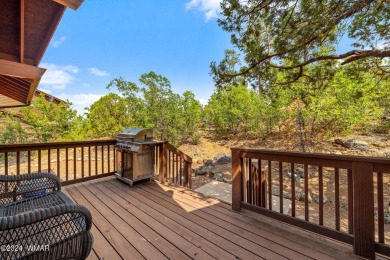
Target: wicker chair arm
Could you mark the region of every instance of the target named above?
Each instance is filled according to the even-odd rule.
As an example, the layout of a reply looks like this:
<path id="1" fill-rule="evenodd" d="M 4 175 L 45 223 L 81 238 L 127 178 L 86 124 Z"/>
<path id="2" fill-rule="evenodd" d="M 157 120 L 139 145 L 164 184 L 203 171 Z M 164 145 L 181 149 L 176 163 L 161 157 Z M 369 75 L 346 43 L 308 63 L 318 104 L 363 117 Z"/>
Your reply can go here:
<path id="1" fill-rule="evenodd" d="M 90 212 L 85 206 L 77 204 L 62 204 L 46 208 L 42 208 L 12 216 L 0 217 L 0 231 L 4 231 L 38 223 L 42 221 L 47 220 L 52 218 L 74 213 L 79 215 L 83 217 L 84 226 L 83 230 L 86 231 L 90 230 L 92 225 L 92 217 Z"/>

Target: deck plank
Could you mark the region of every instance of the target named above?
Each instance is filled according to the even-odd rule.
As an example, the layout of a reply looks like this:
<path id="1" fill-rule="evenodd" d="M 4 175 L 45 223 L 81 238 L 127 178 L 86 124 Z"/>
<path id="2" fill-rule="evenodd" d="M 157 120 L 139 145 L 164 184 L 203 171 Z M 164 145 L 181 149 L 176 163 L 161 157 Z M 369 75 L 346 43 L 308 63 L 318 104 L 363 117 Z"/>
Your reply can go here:
<path id="1" fill-rule="evenodd" d="M 198 193 L 179 186 L 164 185 L 152 182 L 138 183 L 131 187 L 122 183 L 112 177 L 108 177 L 69 186 L 64 188 L 65 192 L 78 203 L 85 205 L 90 209 L 94 222 L 91 231 L 94 237 L 93 249 L 88 259 L 224 259 L 359 259 L 353 254 L 350 246 L 314 234 L 260 215 L 247 212 L 237 212 L 232 210 L 230 205 L 213 198 L 206 197 Z"/>
<path id="2" fill-rule="evenodd" d="M 278 236 L 278 237 L 287 239 L 299 245 L 301 245 L 305 248 L 309 248 L 318 252 L 336 259 L 344 260 L 346 257 L 349 258 L 361 259 L 352 253 L 352 246 L 324 237 L 308 231 L 303 230 L 287 224 L 269 218 L 258 214 L 247 211 L 240 212 L 240 213 L 233 211 L 230 204 L 208 196 L 205 196 L 197 192 L 175 185 L 163 185 L 156 183 L 144 183 L 148 186 L 155 186 L 153 185 L 161 186 L 163 190 L 170 190 L 185 197 L 188 197 L 196 202 L 204 204 L 204 203 L 216 205 L 218 207 L 213 207 L 212 209 L 226 215 L 245 222 L 263 230 Z M 328 249 L 332 247 L 332 251 Z"/>
<path id="3" fill-rule="evenodd" d="M 97 204 L 93 205 L 82 195 L 88 191 L 84 190 L 80 191 L 74 186 L 71 187 L 67 187 L 67 190 L 72 197 L 76 202 L 81 204 L 87 206 L 91 212 L 94 224 L 103 236 L 105 240 L 111 244 L 111 248 L 115 249 L 120 256 L 121 259 L 125 259 L 129 257 L 136 259 L 144 259 L 143 255 L 139 253 L 129 241 L 123 236 L 119 232 L 116 228 L 101 215 L 97 208 L 93 207 Z M 94 244 L 93 247 L 96 251 L 96 252 L 100 249 L 99 245 Z M 101 238 L 98 237 L 95 239 L 101 242 Z M 110 255 L 107 259 L 111 259 Z"/>
<path id="4" fill-rule="evenodd" d="M 224 228 L 229 231 L 235 234 L 252 241 L 259 245 L 291 259 L 312 259 L 313 253 L 315 257 L 327 258 L 327 256 L 323 254 L 318 254 L 313 250 L 307 250 L 307 248 L 301 247 L 292 241 L 275 236 L 268 232 L 265 232 L 250 225 L 245 223 L 241 225 L 238 220 L 229 217 L 229 216 L 221 214 L 213 214 L 216 212 L 212 210 L 212 206 L 202 205 L 195 202 L 189 198 L 179 196 L 175 193 L 171 193 L 172 198 L 181 203 L 184 208 L 191 211 L 198 216 L 208 220 L 209 221 L 214 224 Z M 167 198 L 167 193 L 162 191 L 157 185 L 142 185 L 141 188 L 157 196 L 161 196 L 161 198 Z M 255 231 L 259 231 L 256 234 Z"/>
<path id="5" fill-rule="evenodd" d="M 170 238 L 167 234 L 169 230 L 164 230 L 167 232 L 162 232 L 161 227 L 156 227 L 154 231 L 151 227 L 155 221 L 149 222 L 146 224 L 140 220 L 145 220 L 146 216 L 144 215 L 139 215 L 139 219 L 132 214 L 131 207 L 122 199 L 120 194 L 114 193 L 106 188 L 100 183 L 95 186 L 93 183 L 83 184 L 102 201 L 113 211 L 120 216 L 124 221 L 133 226 L 135 230 L 141 234 L 157 249 L 162 252 L 165 256 L 169 258 L 182 259 L 189 259 L 195 255 L 199 255 L 200 252 L 195 252 L 189 256 L 182 252 L 180 246 L 179 248 L 175 246 L 158 233 L 155 230 L 159 231 L 166 237 Z M 180 243 L 180 240 L 176 240 L 175 243 Z M 202 255 L 202 257 L 206 257 L 206 255 Z"/>
<path id="6" fill-rule="evenodd" d="M 99 259 L 103 260 L 104 259 L 108 259 L 112 260 L 123 259 L 117 252 L 114 248 L 115 245 L 110 244 L 107 240 L 95 225 L 98 219 L 95 218 L 95 215 L 92 215 L 94 224 L 92 225 L 91 230 L 94 239 L 93 246 L 93 251 Z M 73 196 L 78 193 L 70 193 L 67 191 L 71 188 L 69 186 L 68 188 L 63 190 L 64 194 L 65 193 L 76 202 L 80 204 L 84 205 L 88 207 L 92 214 L 92 206 L 84 204 L 82 199 L 77 199 L 77 197 L 73 197 Z M 88 257 L 89 260 L 89 258 L 94 259 L 92 254 L 92 256 Z"/>
<path id="7" fill-rule="evenodd" d="M 214 241 L 218 244 L 224 245 L 224 249 L 237 257 L 244 259 L 251 259 L 263 257 L 269 259 L 287 259 L 283 255 L 273 252 L 265 247 L 258 245 L 247 239 L 239 236 L 204 219 L 194 214 L 190 209 L 186 208 L 184 204 L 179 204 L 174 201 L 170 202 L 163 199 L 159 196 L 149 193 L 142 189 L 142 185 L 136 185 L 130 188 L 141 196 L 149 198 L 159 205 L 171 211 L 171 212 L 181 216 L 197 224 L 197 229 L 201 231 L 200 235 L 208 235 L 209 240 Z"/>
<path id="8" fill-rule="evenodd" d="M 94 193 L 90 190 L 84 186 L 80 185 L 77 188 L 82 195 L 102 214 L 102 216 L 114 226 L 122 236 L 126 238 L 129 243 L 142 255 L 147 259 L 151 259 L 155 258 L 162 259 L 168 258 L 154 247 L 147 239 L 143 234 L 139 233 L 131 226 L 122 219 L 116 212 L 112 210 L 102 201 L 98 198 L 96 193 Z M 124 215 L 123 218 L 125 218 L 128 216 Z"/>
<path id="9" fill-rule="evenodd" d="M 214 240 L 209 241 L 197 233 L 203 233 L 201 232 L 196 232 L 199 228 L 196 224 L 174 213 L 152 201 L 138 194 L 124 185 L 117 182 L 108 182 L 107 187 L 113 187 L 113 189 L 120 189 L 129 195 L 126 199 L 130 199 L 131 197 L 132 204 L 136 206 L 145 212 L 149 210 L 152 215 L 150 216 L 155 216 L 157 221 L 159 221 L 189 241 L 209 254 L 216 258 L 225 259 L 236 259 L 236 257 L 232 254 L 223 249 L 221 244 L 215 244 Z"/>

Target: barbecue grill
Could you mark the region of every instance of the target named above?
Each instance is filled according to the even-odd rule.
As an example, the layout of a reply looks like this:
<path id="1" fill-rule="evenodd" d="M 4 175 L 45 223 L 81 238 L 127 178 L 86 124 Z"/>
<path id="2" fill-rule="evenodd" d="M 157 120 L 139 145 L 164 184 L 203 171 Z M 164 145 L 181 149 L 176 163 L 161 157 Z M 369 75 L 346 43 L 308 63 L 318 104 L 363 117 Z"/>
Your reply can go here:
<path id="1" fill-rule="evenodd" d="M 116 178 L 130 185 L 137 181 L 154 177 L 155 167 L 155 146 L 164 142 L 153 140 L 154 136 L 154 132 L 153 129 L 134 128 L 130 128 L 124 130 L 118 134 L 117 141 L 115 145 L 116 149 L 116 168 L 117 170 L 115 174 Z"/>

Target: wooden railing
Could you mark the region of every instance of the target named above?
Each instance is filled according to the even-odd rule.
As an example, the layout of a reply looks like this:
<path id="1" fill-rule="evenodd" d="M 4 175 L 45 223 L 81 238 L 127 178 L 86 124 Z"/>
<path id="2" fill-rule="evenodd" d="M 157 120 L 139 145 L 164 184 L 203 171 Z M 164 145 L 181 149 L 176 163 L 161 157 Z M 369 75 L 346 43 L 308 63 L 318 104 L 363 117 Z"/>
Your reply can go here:
<path id="1" fill-rule="evenodd" d="M 385 224 L 385 220 L 390 221 L 390 159 L 353 156 L 344 156 L 324 154 L 316 154 L 232 148 L 232 173 L 233 177 L 232 198 L 232 208 L 237 211 L 244 209 L 256 212 L 276 219 L 338 240 L 353 245 L 355 254 L 369 258 L 375 258 L 375 252 L 390 256 L 390 224 Z"/>
<path id="2" fill-rule="evenodd" d="M 192 158 L 187 155 L 173 146 L 167 142 L 166 142 L 156 147 L 156 164 L 158 167 L 159 178 L 162 183 L 174 183 L 174 184 L 186 187 L 191 188 L 191 172 Z"/>
<path id="3" fill-rule="evenodd" d="M 6 145 L 0 145 L 0 173 L 5 175 L 29 173 L 34 172 L 54 172 L 62 181 L 62 185 L 67 185 L 79 182 L 106 176 L 111 175 L 115 172 L 115 154 L 114 149 L 115 140 L 100 140 L 96 141 L 67 142 L 55 143 L 42 143 L 28 144 Z"/>

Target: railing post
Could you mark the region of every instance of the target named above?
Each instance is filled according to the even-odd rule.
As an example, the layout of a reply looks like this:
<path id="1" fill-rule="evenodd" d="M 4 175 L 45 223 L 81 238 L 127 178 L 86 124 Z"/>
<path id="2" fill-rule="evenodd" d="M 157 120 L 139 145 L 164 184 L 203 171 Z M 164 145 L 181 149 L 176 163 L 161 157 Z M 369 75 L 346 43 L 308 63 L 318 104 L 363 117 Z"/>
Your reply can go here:
<path id="1" fill-rule="evenodd" d="M 159 157 L 159 168 L 160 172 L 159 173 L 160 177 L 160 181 L 161 183 L 165 183 L 166 182 L 167 168 L 167 147 L 166 143 L 164 143 L 160 146 Z"/>
<path id="2" fill-rule="evenodd" d="M 242 185 L 242 160 L 240 154 L 240 150 L 236 149 L 231 149 L 232 155 L 232 209 L 236 211 L 240 211 L 241 210 L 242 192 L 241 193 Z"/>
<path id="3" fill-rule="evenodd" d="M 375 259 L 375 240 L 374 211 L 374 197 L 373 174 L 373 163 L 357 162 L 352 162 L 352 169 L 353 191 L 353 214 L 354 254 L 371 259 Z"/>
<path id="4" fill-rule="evenodd" d="M 191 173 L 190 171 L 191 167 L 189 167 L 189 163 L 186 161 L 184 161 L 184 167 L 183 171 L 184 175 L 184 184 L 183 182 L 184 187 L 190 188 L 190 184 L 189 179 L 191 179 Z"/>

